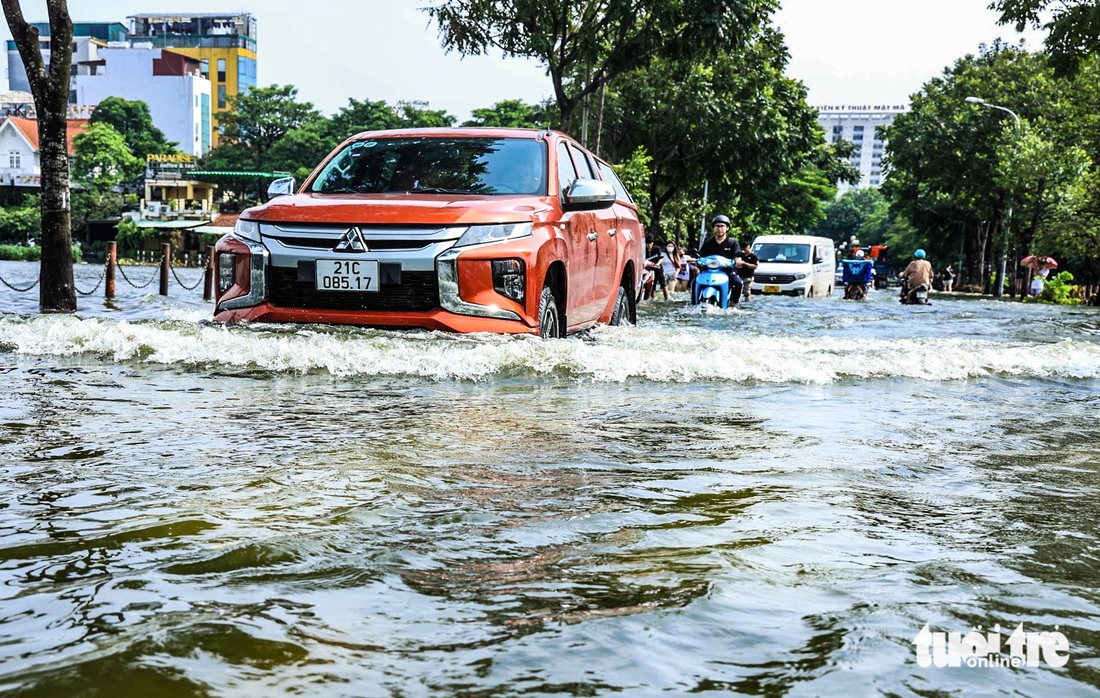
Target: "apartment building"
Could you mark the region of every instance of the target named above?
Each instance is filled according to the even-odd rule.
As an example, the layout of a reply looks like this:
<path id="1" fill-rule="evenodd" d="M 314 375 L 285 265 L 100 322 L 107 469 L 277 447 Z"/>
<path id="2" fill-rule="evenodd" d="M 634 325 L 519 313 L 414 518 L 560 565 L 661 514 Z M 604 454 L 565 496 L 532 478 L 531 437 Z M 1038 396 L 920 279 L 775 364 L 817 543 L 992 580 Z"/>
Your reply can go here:
<path id="1" fill-rule="evenodd" d="M 889 125 L 898 114 L 908 111 L 908 105 L 853 105 L 839 106 L 818 106 L 818 121 L 825 132 L 827 142 L 832 143 L 844 139 L 857 147 L 848 162 L 860 171 L 860 180 L 857 184 L 839 183 L 838 195 L 853 188 L 880 187 L 884 178 L 882 167 L 885 145 L 880 129 Z"/>
<path id="2" fill-rule="evenodd" d="M 213 147 L 219 143 L 218 115 L 229 109 L 229 98 L 247 92 L 257 85 L 257 21 L 250 13 L 147 13 L 128 17 L 130 40 L 148 43 L 157 48 L 166 48 L 199 60 L 202 75 L 208 78 L 212 86 L 212 109 Z"/>

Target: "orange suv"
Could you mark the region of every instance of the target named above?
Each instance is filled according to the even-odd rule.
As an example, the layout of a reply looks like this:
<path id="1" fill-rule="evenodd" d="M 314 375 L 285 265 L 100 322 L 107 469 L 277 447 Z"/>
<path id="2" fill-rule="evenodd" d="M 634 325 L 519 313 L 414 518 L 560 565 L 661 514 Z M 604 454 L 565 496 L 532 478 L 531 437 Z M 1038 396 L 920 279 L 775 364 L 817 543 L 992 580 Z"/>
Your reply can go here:
<path id="1" fill-rule="evenodd" d="M 272 182 L 267 203 L 243 211 L 232 233 L 221 238 L 215 247 L 218 285 L 215 321 L 313 322 L 385 327 L 414 327 L 461 332 L 528 333 L 553 338 L 600 323 L 633 322 L 640 289 L 644 235 L 637 208 L 610 166 L 563 133 L 545 130 L 490 128 L 448 128 L 364 132 L 345 141 L 318 166 L 295 194 L 293 178 Z"/>

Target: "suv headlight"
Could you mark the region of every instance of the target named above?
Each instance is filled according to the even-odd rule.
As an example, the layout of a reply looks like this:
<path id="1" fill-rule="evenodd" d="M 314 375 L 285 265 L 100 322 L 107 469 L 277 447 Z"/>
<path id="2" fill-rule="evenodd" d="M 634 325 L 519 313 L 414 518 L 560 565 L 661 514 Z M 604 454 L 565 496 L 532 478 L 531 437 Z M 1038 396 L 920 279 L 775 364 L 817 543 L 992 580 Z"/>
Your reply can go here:
<path id="1" fill-rule="evenodd" d="M 234 234 L 239 237 L 259 242 L 260 236 L 259 223 L 255 221 L 239 218 L 234 226 Z"/>
<path id="2" fill-rule="evenodd" d="M 805 278 L 807 277 L 807 273 L 797 273 L 793 275 L 796 280 L 806 279 Z"/>
<path id="3" fill-rule="evenodd" d="M 499 242 L 531 236 L 533 225 L 530 221 L 525 223 L 508 223 L 470 226 L 456 243 L 455 247 L 469 246 L 478 244 Z"/>

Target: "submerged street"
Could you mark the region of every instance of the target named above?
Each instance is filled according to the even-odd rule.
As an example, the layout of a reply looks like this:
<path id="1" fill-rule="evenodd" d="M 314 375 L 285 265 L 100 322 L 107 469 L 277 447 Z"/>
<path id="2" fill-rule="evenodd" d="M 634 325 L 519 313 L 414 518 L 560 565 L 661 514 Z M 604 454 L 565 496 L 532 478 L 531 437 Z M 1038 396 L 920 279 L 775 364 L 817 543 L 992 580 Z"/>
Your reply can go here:
<path id="1" fill-rule="evenodd" d="M 38 315 L 36 294 L 0 290 L 0 602 L 0 693 L 16 696 L 68 696 L 93 687 L 111 695 L 581 695 L 734 692 L 752 695 L 1088 695 L 1100 688 L 1100 595 L 1097 590 L 1100 463 L 1100 313 L 1095 309 L 940 296 L 928 307 L 900 306 L 893 290 L 872 292 L 870 301 L 758 297 L 738 310 L 705 314 L 686 306 L 686 294 L 640 306 L 637 327 L 602 328 L 564 340 L 288 325 L 216 326 L 198 291 L 167 298 L 131 290 L 106 308 L 101 298 L 83 298 L 77 315 Z M 927 623 L 935 633 L 1003 630 L 1005 658 L 1011 630 L 1064 633 L 1069 663 L 1019 667 L 919 667 L 915 639 Z M 20 284 L 33 280 L 35 265 L 2 262 L 0 276 Z M 90 289 L 100 270 L 82 264 L 76 284 Z"/>

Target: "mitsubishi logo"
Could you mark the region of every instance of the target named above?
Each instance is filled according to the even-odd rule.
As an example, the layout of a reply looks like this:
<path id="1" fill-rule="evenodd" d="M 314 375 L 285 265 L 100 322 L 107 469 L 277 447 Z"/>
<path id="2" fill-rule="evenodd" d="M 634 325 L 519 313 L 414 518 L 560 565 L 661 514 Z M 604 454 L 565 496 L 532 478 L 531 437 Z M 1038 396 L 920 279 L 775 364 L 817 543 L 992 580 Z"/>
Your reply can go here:
<path id="1" fill-rule="evenodd" d="M 333 249 L 333 251 L 340 252 L 367 252 L 368 248 L 363 238 L 359 228 L 353 226 L 346 231 Z"/>

